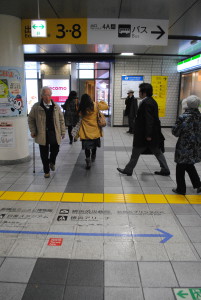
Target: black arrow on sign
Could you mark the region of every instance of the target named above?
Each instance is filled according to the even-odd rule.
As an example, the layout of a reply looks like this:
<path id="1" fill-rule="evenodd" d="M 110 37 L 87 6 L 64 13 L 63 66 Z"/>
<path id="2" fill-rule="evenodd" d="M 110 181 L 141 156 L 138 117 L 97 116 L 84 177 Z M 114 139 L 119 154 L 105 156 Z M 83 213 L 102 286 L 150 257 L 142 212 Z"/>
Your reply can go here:
<path id="1" fill-rule="evenodd" d="M 156 38 L 159 39 L 165 34 L 165 33 L 163 29 L 158 25 L 157 26 L 160 31 L 151 31 L 151 33 L 156 34 L 161 34 Z"/>

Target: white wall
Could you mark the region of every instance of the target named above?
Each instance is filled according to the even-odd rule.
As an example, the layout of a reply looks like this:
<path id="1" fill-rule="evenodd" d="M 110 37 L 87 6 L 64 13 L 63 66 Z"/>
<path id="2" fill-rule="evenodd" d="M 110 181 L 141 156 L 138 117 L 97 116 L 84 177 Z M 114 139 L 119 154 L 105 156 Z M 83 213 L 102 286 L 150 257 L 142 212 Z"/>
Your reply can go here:
<path id="1" fill-rule="evenodd" d="M 177 71 L 177 64 L 178 60 L 174 59 L 166 58 L 139 58 L 135 57 L 131 58 L 120 58 L 115 59 L 114 78 L 114 99 L 113 110 L 114 114 L 113 119 L 113 125 L 120 126 L 123 124 L 123 111 L 125 108 L 125 99 L 121 99 L 121 75 L 144 75 L 144 82 L 151 83 L 151 76 L 156 75 L 164 76 L 168 76 L 168 87 L 166 103 L 166 116 L 160 118 L 162 126 L 171 126 L 175 123 L 177 111 L 178 98 L 179 92 L 179 85 L 180 75 Z M 139 97 L 139 95 L 135 94 L 135 97 Z"/>

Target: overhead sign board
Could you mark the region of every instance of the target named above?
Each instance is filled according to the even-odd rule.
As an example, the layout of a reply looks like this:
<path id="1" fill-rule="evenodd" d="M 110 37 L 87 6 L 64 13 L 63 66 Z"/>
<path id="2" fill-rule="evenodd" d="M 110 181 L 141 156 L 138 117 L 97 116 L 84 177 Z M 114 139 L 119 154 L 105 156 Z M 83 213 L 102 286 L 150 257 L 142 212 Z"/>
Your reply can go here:
<path id="1" fill-rule="evenodd" d="M 47 25 L 47 36 L 46 38 L 41 35 L 37 35 L 38 30 L 42 24 L 34 25 L 37 38 L 32 37 L 31 32 L 32 29 L 31 20 L 27 19 L 22 20 L 22 40 L 23 44 L 97 44 L 115 44 L 153 45 L 167 46 L 168 37 L 168 20 L 137 19 L 87 19 L 82 18 L 78 19 L 46 19 Z"/>
<path id="2" fill-rule="evenodd" d="M 88 19 L 88 44 L 104 43 L 109 44 L 119 44 L 152 45 L 162 45 L 166 46 L 168 38 L 168 21 L 166 20 L 135 19 Z"/>
<path id="3" fill-rule="evenodd" d="M 31 37 L 47 37 L 47 32 L 46 21 L 44 20 L 32 20 L 31 23 Z"/>

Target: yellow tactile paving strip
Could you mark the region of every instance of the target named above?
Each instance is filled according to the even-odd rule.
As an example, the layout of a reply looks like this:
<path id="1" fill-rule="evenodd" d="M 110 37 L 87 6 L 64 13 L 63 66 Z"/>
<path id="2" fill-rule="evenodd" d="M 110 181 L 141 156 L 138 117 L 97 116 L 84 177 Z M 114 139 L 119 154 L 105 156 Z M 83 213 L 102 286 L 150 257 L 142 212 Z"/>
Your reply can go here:
<path id="1" fill-rule="evenodd" d="M 55 193 L 25 192 L 17 191 L 19 192 L 9 191 L 0 191 L 0 200 L 5 200 L 36 201 L 73 202 L 78 202 L 109 203 L 156 203 L 160 204 L 164 203 L 173 204 L 201 204 L 201 195 L 188 195 L 184 196 L 180 195 L 171 195 L 149 194 L 114 194 L 76 193 Z"/>

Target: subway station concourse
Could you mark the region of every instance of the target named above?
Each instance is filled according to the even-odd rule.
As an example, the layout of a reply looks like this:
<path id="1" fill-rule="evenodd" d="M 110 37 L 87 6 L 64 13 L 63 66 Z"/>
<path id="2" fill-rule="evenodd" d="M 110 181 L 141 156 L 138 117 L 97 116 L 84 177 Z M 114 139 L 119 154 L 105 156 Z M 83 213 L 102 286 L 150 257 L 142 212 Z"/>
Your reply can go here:
<path id="1" fill-rule="evenodd" d="M 186 174 L 187 195 L 177 195 L 171 190 L 176 187 L 176 166 L 174 155 L 177 138 L 172 135 L 171 129 L 182 110 L 181 101 L 192 93 L 201 98 L 201 31 L 201 0 L 151 1 L 128 0 L 74 1 L 49 0 L 27 1 L 2 0 L 0 6 L 1 49 L 0 60 L 0 300 L 156 300 L 201 299 L 201 196 L 192 186 L 190 179 Z M 68 91 L 77 90 L 80 99 L 83 92 L 91 93 L 97 101 L 104 100 L 108 102 L 107 122 L 96 159 L 88 171 L 85 165 L 85 156 L 79 140 L 70 144 L 67 129 L 56 162 L 55 171 L 50 171 L 50 178 L 45 178 L 38 146 L 31 138 L 27 123 L 27 113 L 30 107 L 28 90 L 35 79 L 37 89 L 35 101 L 39 101 L 39 92 L 44 80 L 68 80 Z M 125 75 L 132 81 L 135 77 L 154 86 L 154 98 L 158 101 L 162 132 L 165 138 L 165 157 L 170 170 L 170 176 L 155 175 L 155 171 L 160 171 L 160 165 L 153 154 L 141 155 L 131 177 L 117 172 L 117 167 L 124 168 L 132 154 L 133 134 L 127 133 L 128 125 L 124 117 L 125 101 L 124 95 L 133 82 L 126 82 Z M 36 37 L 32 43 L 28 23 L 34 19 L 48 19 L 47 37 Z M 93 69 L 94 77 L 81 77 L 80 63 L 93 64 L 97 66 L 99 62 L 108 67 Z M 29 77 L 24 63 L 36 62 L 36 78 Z M 178 70 L 184 62 L 200 60 L 193 69 Z M 20 93 L 25 103 L 17 108 L 11 105 Z M 201 163 L 196 163 L 196 169 L 201 177 Z M 133 84 L 135 97 L 139 98 L 137 87 Z M 123 52 L 134 54 L 128 57 L 119 54 Z M 65 24 L 71 18 L 72 29 Z M 101 27 L 101 21 L 111 25 Z M 113 37 L 118 27 L 118 39 Z M 54 36 L 54 24 L 58 31 Z M 131 41 L 127 41 L 129 29 Z"/>

